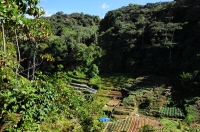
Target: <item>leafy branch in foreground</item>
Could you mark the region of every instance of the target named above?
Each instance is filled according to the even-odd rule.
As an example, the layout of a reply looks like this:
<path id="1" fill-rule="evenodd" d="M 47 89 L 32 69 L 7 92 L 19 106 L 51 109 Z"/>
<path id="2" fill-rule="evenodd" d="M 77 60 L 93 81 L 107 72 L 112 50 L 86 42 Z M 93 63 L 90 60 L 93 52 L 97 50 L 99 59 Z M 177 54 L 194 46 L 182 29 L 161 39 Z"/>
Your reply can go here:
<path id="1" fill-rule="evenodd" d="M 101 111 L 100 107 L 97 105 L 92 103 L 90 99 L 85 101 L 80 93 L 75 91 L 75 90 L 66 84 L 67 78 L 61 75 L 64 73 L 58 73 L 52 78 L 46 76 L 39 72 L 34 81 L 30 81 L 22 77 L 20 78 L 15 78 L 11 76 L 9 83 L 4 83 L 5 85 L 1 89 L 0 99 L 2 100 L 0 104 L 0 115 L 1 125 L 4 126 L 4 130 L 19 130 L 26 131 L 30 130 L 35 131 L 40 130 L 40 124 L 48 120 L 51 116 L 62 114 L 66 121 L 71 121 L 76 119 L 80 127 L 80 130 L 95 130 L 101 128 L 102 126 L 98 119 L 100 115 Z M 16 115 L 20 115 L 20 119 L 15 122 Z"/>

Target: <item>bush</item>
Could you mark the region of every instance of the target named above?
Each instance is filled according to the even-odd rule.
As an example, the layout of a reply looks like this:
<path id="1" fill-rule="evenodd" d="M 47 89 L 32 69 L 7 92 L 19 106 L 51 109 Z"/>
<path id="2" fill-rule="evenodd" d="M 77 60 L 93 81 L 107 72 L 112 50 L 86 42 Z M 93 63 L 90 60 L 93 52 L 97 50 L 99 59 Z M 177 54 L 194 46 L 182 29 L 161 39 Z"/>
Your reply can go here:
<path id="1" fill-rule="evenodd" d="M 152 98 L 148 97 L 147 96 L 146 102 L 148 105 L 149 106 L 152 102 Z"/>
<path id="2" fill-rule="evenodd" d="M 45 121 L 45 120 L 53 115 L 62 113 L 66 120 L 71 120 L 72 118 L 77 119 L 78 123 L 83 127 L 80 128 L 85 128 L 86 123 L 88 128 L 93 129 L 93 120 L 98 119 L 101 111 L 101 107 L 96 104 L 92 105 L 90 101 L 84 101 L 81 94 L 70 88 L 69 89 L 67 83 L 65 82 L 69 79 L 64 77 L 62 73 L 57 73 L 54 77 L 50 77 L 46 76 L 41 73 L 39 73 L 33 81 L 25 80 L 20 78 L 10 77 L 10 81 L 7 85 L 0 89 L 1 90 L 0 97 L 1 102 L 0 103 L 0 124 L 4 124 L 9 121 L 12 124 L 7 125 L 4 130 L 15 131 L 17 130 L 22 131 L 39 131 L 41 123 Z M 13 115 L 12 117 L 8 115 L 19 114 L 23 117 L 17 123 Z M 88 125 L 88 118 L 91 121 Z"/>
<path id="3" fill-rule="evenodd" d="M 185 109 L 187 113 L 185 120 L 184 118 L 184 122 L 188 124 L 188 125 L 196 121 L 199 115 L 199 112 L 198 111 L 194 106 L 190 105 L 188 107 L 187 105 Z"/>
<path id="4" fill-rule="evenodd" d="M 98 77 L 99 73 L 99 70 L 97 65 L 93 64 L 92 65 L 90 68 L 88 72 L 90 72 L 88 74 L 90 78 L 94 78 Z"/>
<path id="5" fill-rule="evenodd" d="M 123 104 L 126 106 L 135 106 L 134 97 L 136 96 L 130 95 L 129 96 L 123 99 Z"/>
<path id="6" fill-rule="evenodd" d="M 92 78 L 89 80 L 89 84 L 92 88 L 97 89 L 97 90 L 102 88 L 102 82 L 100 77 L 95 77 L 97 78 Z"/>
<path id="7" fill-rule="evenodd" d="M 148 124 L 149 125 L 145 125 L 139 129 L 139 132 L 154 132 L 154 130 L 153 126 Z"/>
<path id="8" fill-rule="evenodd" d="M 194 122 L 195 122 L 196 119 L 195 118 L 193 115 L 187 115 L 185 119 L 184 120 L 185 123 L 190 124 Z"/>

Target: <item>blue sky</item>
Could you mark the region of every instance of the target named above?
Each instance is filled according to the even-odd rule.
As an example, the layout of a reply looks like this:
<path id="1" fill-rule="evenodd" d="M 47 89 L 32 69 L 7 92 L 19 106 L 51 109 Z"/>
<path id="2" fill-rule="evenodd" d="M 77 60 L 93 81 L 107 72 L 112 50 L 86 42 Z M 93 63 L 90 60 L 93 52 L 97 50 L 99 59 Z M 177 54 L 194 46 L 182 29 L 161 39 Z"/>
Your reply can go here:
<path id="1" fill-rule="evenodd" d="M 40 2 L 39 6 L 41 6 L 45 9 L 46 13 L 46 16 L 49 16 L 56 13 L 56 12 L 61 11 L 65 13 L 66 14 L 70 14 L 76 12 L 80 13 L 83 12 L 84 14 L 97 15 L 102 18 L 108 11 L 113 10 L 119 8 L 123 6 L 126 6 L 131 3 L 134 4 L 144 5 L 147 3 L 163 2 L 170 1 L 174 1 L 172 0 L 40 0 Z"/>

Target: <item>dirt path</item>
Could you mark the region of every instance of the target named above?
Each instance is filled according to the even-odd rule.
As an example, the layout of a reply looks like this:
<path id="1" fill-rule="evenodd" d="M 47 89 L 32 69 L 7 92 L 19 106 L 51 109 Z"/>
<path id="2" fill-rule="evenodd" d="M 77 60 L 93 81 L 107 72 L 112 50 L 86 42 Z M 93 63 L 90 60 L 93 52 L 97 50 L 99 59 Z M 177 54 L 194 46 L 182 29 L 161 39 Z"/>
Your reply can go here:
<path id="1" fill-rule="evenodd" d="M 134 106 L 134 109 L 131 113 L 130 111 L 130 116 L 135 116 L 135 114 L 138 114 L 138 106 Z"/>

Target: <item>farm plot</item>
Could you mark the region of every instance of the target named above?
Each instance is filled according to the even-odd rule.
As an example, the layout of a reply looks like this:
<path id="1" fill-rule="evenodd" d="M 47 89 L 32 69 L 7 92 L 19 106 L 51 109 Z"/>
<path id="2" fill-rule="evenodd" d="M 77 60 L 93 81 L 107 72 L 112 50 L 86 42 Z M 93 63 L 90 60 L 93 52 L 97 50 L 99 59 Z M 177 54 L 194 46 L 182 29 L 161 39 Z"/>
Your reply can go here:
<path id="1" fill-rule="evenodd" d="M 174 107 L 162 107 L 159 113 L 164 116 L 168 117 L 172 117 L 179 118 L 185 117 L 184 113 L 182 112 L 180 108 Z"/>
<path id="2" fill-rule="evenodd" d="M 110 94 L 109 92 L 108 97 L 115 99 L 121 99 L 122 97 L 122 93 L 119 91 L 110 91 Z"/>
<path id="3" fill-rule="evenodd" d="M 145 125 L 149 124 L 155 127 L 156 128 L 161 128 L 164 126 L 157 121 L 152 119 L 141 117 L 128 117 L 127 119 L 113 123 L 108 123 L 106 129 L 105 127 L 105 132 L 123 132 L 121 131 L 128 132 L 138 132 L 141 127 Z"/>
<path id="4" fill-rule="evenodd" d="M 112 99 L 114 100 L 110 100 L 107 104 L 109 106 L 117 106 L 121 101 L 122 100 Z"/>

